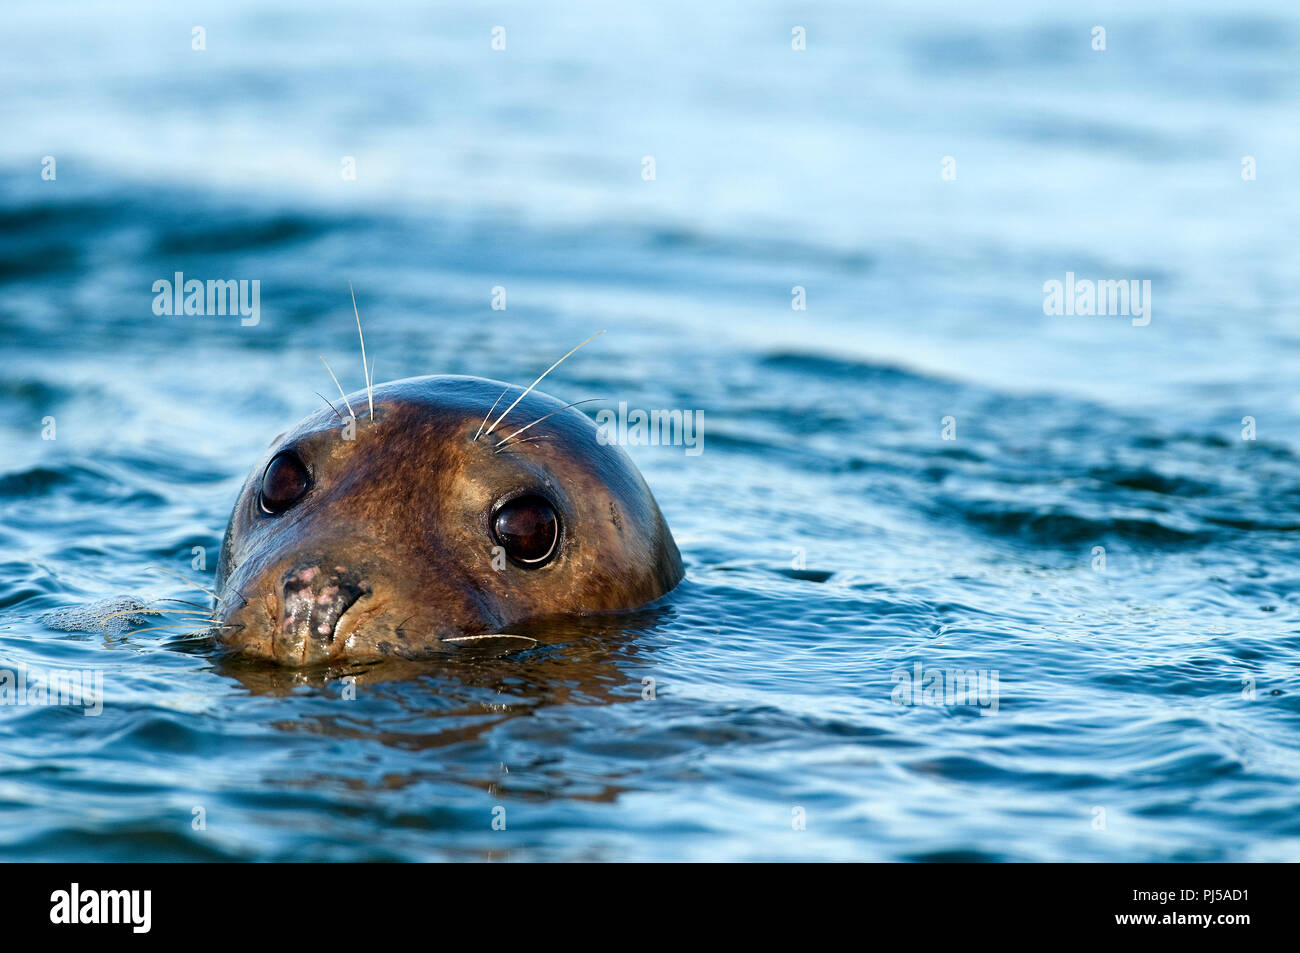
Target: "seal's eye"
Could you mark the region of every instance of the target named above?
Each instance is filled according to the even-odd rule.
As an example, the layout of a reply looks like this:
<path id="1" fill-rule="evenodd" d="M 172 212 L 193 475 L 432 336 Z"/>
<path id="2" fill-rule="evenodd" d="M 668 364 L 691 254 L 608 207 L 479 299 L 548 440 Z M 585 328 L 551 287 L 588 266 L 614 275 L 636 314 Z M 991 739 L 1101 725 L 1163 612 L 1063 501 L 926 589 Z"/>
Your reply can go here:
<path id="1" fill-rule="evenodd" d="M 498 509 L 493 519 L 493 530 L 495 537 L 511 559 L 529 568 L 536 568 L 548 562 L 556 552 L 560 527 L 556 509 L 545 499 L 536 495 L 526 495 L 509 500 Z"/>
<path id="2" fill-rule="evenodd" d="M 291 506 L 305 494 L 310 485 L 309 475 L 305 466 L 296 453 L 286 451 L 275 456 L 268 465 L 263 477 L 259 495 L 259 503 L 263 511 L 269 514 L 276 514 L 282 512 Z"/>

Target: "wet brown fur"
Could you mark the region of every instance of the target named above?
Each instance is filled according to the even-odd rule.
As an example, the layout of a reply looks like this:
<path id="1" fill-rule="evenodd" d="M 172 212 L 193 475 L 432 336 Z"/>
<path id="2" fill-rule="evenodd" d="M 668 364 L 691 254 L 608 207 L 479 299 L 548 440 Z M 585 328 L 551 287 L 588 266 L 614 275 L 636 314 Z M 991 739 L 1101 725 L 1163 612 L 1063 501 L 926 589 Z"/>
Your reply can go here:
<path id="1" fill-rule="evenodd" d="M 633 608 L 655 600 L 673 588 L 684 575 L 680 555 L 655 500 L 633 464 L 619 447 L 599 443 L 595 424 L 576 409 L 561 410 L 526 433 L 548 439 L 500 444 L 504 436 L 565 404 L 537 391 L 528 394 L 492 434 L 473 439 L 505 384 L 472 377 L 435 376 L 407 379 L 374 388 L 374 419 L 369 418 L 364 392 L 349 398 L 358 415 L 354 440 L 345 440 L 337 414 L 325 407 L 273 443 L 244 485 L 225 533 L 217 573 L 219 640 L 233 652 L 294 665 L 385 657 L 421 658 L 463 645 L 447 639 L 497 632 L 548 617 Z M 529 570 L 506 560 L 503 569 L 493 569 L 492 512 L 504 497 L 542 491 L 559 510 L 562 529 L 559 554 L 547 565 Z M 288 573 L 307 564 L 350 578 L 364 593 L 340 618 L 333 638 L 316 638 L 285 630 L 282 584 Z M 268 461 L 285 449 L 294 449 L 308 467 L 313 485 L 301 501 L 280 515 L 267 516 L 258 507 L 258 489 Z"/>

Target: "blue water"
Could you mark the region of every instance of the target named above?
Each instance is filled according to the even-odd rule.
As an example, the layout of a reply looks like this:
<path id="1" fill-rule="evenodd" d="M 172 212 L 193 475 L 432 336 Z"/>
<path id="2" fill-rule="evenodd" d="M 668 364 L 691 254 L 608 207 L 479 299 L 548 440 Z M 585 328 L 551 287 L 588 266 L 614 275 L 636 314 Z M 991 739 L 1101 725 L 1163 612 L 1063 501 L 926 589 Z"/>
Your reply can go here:
<path id="1" fill-rule="evenodd" d="M 8 11 L 0 46 L 0 666 L 100 670 L 106 698 L 98 718 L 71 707 L 0 707 L 0 855 L 12 859 L 713 859 L 1291 860 L 1300 855 L 1300 562 L 1299 330 L 1300 11 L 1288 3 L 1091 4 L 1086 12 L 909 2 L 883 4 L 497 4 L 492 11 L 407 3 L 229 3 L 185 13 L 166 3 L 46 4 Z M 347 283 L 355 286 L 378 379 L 459 372 L 525 382 L 596 329 L 608 332 L 547 378 L 552 395 L 704 411 L 704 451 L 629 446 L 674 531 L 689 575 L 668 599 L 626 618 L 576 621 L 530 653 L 359 672 L 352 700 L 339 673 L 298 673 L 225 660 L 189 630 L 138 631 L 115 613 L 166 598 L 206 598 L 158 566 L 206 586 L 236 490 L 271 439 L 322 404 L 325 354 L 350 389 L 362 383 Z M 261 281 L 261 319 L 155 316 L 151 286 L 175 274 Z M 1152 281 L 1151 319 L 1044 315 L 1042 285 L 1065 275 Z M 898 704 L 897 688 L 915 668 L 997 675 L 997 704 Z M 493 26 L 506 25 L 507 49 L 491 50 Z"/>

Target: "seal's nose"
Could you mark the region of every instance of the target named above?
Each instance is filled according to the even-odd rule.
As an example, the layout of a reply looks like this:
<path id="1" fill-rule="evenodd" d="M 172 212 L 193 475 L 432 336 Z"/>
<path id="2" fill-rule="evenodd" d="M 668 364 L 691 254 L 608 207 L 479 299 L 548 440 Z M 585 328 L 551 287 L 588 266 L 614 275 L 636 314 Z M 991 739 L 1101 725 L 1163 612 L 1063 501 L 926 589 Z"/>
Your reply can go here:
<path id="1" fill-rule="evenodd" d="M 335 567 L 331 573 L 316 565 L 295 567 L 282 578 L 283 610 L 281 625 L 283 635 L 291 642 L 305 647 L 314 644 L 327 645 L 332 643 L 340 616 L 367 591 L 344 567 Z"/>

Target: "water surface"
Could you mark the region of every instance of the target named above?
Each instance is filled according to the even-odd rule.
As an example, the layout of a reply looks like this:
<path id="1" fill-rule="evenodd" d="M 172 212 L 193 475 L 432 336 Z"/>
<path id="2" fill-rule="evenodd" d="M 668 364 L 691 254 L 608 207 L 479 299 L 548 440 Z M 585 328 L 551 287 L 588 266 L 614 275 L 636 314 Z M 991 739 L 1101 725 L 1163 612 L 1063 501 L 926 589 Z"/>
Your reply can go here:
<path id="1" fill-rule="evenodd" d="M 1300 18 L 1289 4 L 1187 4 L 1145 12 L 1112 2 L 1075 16 L 1014 3 L 993 12 L 934 4 L 661 4 L 635 11 L 591 2 L 478 10 L 336 3 L 227 4 L 196 15 L 161 4 L 57 4 L 13 12 L 0 43 L 0 331 L 0 659 L 4 666 L 102 670 L 107 699 L 98 718 L 69 707 L 0 707 L 0 853 L 11 859 L 723 859 L 1286 860 L 1297 856 L 1300 464 L 1297 299 Z M 676 535 L 689 577 L 667 600 L 624 618 L 579 620 L 522 655 L 366 671 L 349 700 L 339 678 L 229 662 L 198 641 L 101 621 L 130 600 L 204 597 L 156 565 L 206 586 L 236 490 L 271 439 L 317 408 L 332 386 L 317 355 L 361 386 L 348 283 L 356 288 L 378 379 L 456 372 L 528 382 L 577 341 L 610 329 L 547 379 L 556 397 L 704 411 L 704 449 L 629 447 Z M 1152 281 L 1152 320 L 1044 316 L 1042 283 L 1066 275 Z M 261 319 L 154 316 L 152 282 L 175 274 L 261 281 Z M 997 705 L 898 705 L 897 687 L 916 668 L 997 674 Z M 806 26 L 808 49 L 791 50 L 792 26 Z M 42 156 L 57 158 L 57 180 L 41 180 Z M 489 47 L 497 24 L 507 25 L 507 50 Z M 1107 27 L 1107 50 L 1090 49 L 1096 24 Z"/>

